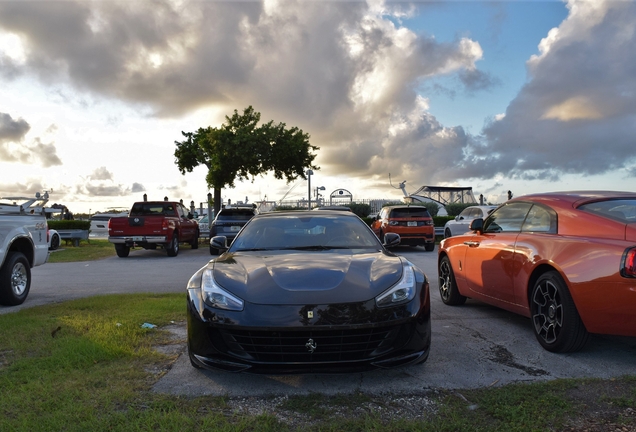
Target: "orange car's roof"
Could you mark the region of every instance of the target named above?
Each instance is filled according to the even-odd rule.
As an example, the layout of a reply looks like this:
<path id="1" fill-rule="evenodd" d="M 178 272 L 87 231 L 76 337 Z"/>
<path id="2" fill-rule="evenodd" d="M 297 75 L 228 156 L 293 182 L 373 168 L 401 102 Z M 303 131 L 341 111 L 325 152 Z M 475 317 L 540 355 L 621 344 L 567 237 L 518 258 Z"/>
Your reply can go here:
<path id="1" fill-rule="evenodd" d="M 528 200 L 544 202 L 549 204 L 566 207 L 577 207 L 583 204 L 596 201 L 608 199 L 627 198 L 632 198 L 636 199 L 636 192 L 618 191 L 564 191 L 560 192 L 554 192 L 531 194 L 514 198 L 513 200 Z"/>

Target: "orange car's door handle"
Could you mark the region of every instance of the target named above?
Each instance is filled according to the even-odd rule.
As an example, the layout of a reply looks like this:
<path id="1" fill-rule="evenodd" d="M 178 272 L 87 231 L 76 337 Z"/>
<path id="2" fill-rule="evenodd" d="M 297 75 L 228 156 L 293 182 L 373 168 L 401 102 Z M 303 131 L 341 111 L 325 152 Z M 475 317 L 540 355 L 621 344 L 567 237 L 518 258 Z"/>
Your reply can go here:
<path id="1" fill-rule="evenodd" d="M 465 241 L 464 244 L 470 247 L 476 247 L 480 245 L 480 242 L 476 241 Z"/>

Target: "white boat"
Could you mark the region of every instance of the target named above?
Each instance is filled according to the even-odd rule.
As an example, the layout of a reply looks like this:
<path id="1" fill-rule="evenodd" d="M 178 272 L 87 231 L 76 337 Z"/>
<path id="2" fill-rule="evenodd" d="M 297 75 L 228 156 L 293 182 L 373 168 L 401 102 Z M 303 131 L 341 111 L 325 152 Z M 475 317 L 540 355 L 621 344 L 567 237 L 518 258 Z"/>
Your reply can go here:
<path id="1" fill-rule="evenodd" d="M 108 237 L 108 223 L 111 217 L 115 217 L 128 216 L 128 211 L 121 210 L 123 211 L 113 212 L 96 213 L 90 217 L 91 226 L 90 227 L 90 237 Z"/>

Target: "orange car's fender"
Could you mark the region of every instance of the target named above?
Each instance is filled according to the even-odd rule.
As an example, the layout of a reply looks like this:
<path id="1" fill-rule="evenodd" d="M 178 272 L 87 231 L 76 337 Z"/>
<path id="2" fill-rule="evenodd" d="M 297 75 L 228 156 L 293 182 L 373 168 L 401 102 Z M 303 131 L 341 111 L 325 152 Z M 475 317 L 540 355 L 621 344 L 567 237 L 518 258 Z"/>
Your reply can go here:
<path id="1" fill-rule="evenodd" d="M 542 240 L 546 235 L 525 235 L 519 245 L 519 272 L 514 282 L 519 296 L 525 296 L 524 308 L 528 317 L 530 313 L 530 298 L 534 283 L 545 271 L 554 270 L 558 272 L 566 284 L 583 322 L 588 330 L 593 333 L 605 333 L 629 335 L 635 335 L 629 328 L 636 329 L 636 281 L 621 277 L 618 273 L 620 263 L 626 246 L 622 241 L 599 239 L 585 239 L 563 236 L 550 236 L 546 239 Z M 528 250 L 530 244 L 534 245 L 534 256 L 521 264 L 522 251 L 524 247 Z"/>

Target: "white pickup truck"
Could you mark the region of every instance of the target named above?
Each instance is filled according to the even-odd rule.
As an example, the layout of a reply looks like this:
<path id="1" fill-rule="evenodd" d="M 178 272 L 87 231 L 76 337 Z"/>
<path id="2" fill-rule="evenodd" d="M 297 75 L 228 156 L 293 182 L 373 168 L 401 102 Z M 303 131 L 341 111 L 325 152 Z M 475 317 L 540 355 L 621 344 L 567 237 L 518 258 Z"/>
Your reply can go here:
<path id="1" fill-rule="evenodd" d="M 44 206 L 48 200 L 48 192 L 43 195 L 36 193 L 35 198 L 13 197 L 6 197 L 0 198 L 0 305 L 11 306 L 22 304 L 27 298 L 31 283 L 31 268 L 46 263 L 48 255 L 47 223 L 44 210 Z"/>

